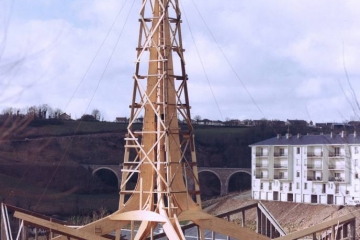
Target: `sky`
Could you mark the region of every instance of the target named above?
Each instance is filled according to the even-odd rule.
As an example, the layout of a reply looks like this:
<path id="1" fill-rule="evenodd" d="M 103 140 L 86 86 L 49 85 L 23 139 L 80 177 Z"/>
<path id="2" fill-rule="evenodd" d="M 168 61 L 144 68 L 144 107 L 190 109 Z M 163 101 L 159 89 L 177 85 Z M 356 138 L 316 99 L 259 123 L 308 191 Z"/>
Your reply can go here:
<path id="1" fill-rule="evenodd" d="M 315 122 L 341 122 L 360 119 L 360 106 L 357 100 L 360 94 L 360 1 L 304 0 L 245 1 L 241 0 L 180 0 L 183 22 L 182 27 L 186 66 L 189 77 L 188 86 L 192 115 L 215 120 L 238 119 L 302 119 Z M 113 122 L 116 117 L 128 117 L 130 113 L 129 105 L 131 101 L 139 23 L 140 0 L 1 0 L 0 8 L 0 111 L 9 107 L 24 109 L 34 105 L 48 104 L 53 108 L 59 108 L 76 119 L 99 108 L 104 120 Z"/>

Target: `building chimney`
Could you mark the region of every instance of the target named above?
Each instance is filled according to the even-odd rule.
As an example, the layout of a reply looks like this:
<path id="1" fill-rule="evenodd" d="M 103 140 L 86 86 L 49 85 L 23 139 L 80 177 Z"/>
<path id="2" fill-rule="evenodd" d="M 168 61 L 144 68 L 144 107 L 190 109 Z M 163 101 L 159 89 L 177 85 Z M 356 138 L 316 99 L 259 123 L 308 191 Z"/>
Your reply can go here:
<path id="1" fill-rule="evenodd" d="M 288 139 L 292 137 L 292 134 L 291 133 L 287 133 L 286 135 L 286 139 Z"/>
<path id="2" fill-rule="evenodd" d="M 280 139 L 281 138 L 281 134 L 277 134 L 277 138 Z"/>
<path id="3" fill-rule="evenodd" d="M 334 136 L 333 132 L 331 132 L 330 135 L 331 138 L 335 137 Z"/>
<path id="4" fill-rule="evenodd" d="M 298 139 L 302 137 L 303 136 L 299 133 L 298 132 L 297 137 Z"/>
<path id="5" fill-rule="evenodd" d="M 357 136 L 357 132 L 355 130 L 354 132 L 354 138 L 358 137 Z"/>

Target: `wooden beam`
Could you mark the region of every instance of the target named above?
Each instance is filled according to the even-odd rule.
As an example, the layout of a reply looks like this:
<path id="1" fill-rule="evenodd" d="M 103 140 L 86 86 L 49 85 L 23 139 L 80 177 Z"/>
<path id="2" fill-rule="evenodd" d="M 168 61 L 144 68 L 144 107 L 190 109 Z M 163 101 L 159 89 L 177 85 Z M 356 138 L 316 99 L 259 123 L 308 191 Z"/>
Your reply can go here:
<path id="1" fill-rule="evenodd" d="M 211 219 L 214 217 L 210 215 L 201 211 L 193 210 L 184 210 L 186 211 L 182 211 L 178 217 L 179 221 L 183 221 L 197 219 Z"/>
<path id="2" fill-rule="evenodd" d="M 360 211 L 356 211 L 333 219 L 305 229 L 296 232 L 290 233 L 288 235 L 277 238 L 275 239 L 280 240 L 291 240 L 301 238 L 305 236 L 312 235 L 312 234 L 329 228 L 333 226 L 333 225 L 342 224 L 351 221 L 355 221 L 355 218 L 360 216 Z"/>
<path id="3" fill-rule="evenodd" d="M 192 220 L 193 222 L 202 228 L 220 233 L 226 236 L 229 236 L 233 238 L 244 240 L 250 239 L 253 240 L 267 240 L 271 239 L 267 237 L 256 233 L 249 229 L 243 228 L 231 222 L 227 222 L 227 221 L 219 218 L 213 217 L 209 220 Z"/>
<path id="4" fill-rule="evenodd" d="M 133 210 L 135 211 L 130 211 L 123 213 L 114 214 L 109 217 L 110 220 L 119 220 L 128 221 L 126 220 L 135 221 L 148 221 L 161 222 L 165 222 L 168 220 L 163 216 L 162 216 L 159 214 L 154 212 L 142 210 Z"/>
<path id="5" fill-rule="evenodd" d="M 19 212 L 16 211 L 14 214 L 14 217 L 21 219 L 25 221 L 29 222 L 60 232 L 65 234 L 71 236 L 81 239 L 104 240 L 108 240 L 109 239 L 87 232 L 79 231 L 75 229 L 70 228 L 54 222 L 52 222 L 32 216 Z"/>

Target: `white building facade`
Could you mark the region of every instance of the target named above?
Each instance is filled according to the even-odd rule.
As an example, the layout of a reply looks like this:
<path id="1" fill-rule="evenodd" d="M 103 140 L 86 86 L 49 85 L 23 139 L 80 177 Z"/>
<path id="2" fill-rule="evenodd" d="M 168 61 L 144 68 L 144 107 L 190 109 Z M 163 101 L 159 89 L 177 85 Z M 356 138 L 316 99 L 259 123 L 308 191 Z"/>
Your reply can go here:
<path id="1" fill-rule="evenodd" d="M 348 135 L 344 132 L 340 133 L 342 134 L 294 136 L 287 134 L 256 143 L 250 146 L 252 150 L 252 195 L 253 199 L 262 200 L 268 200 L 306 203 L 329 204 L 340 205 L 349 204 L 360 201 L 360 180 L 359 176 L 360 170 L 360 137 L 356 133 Z"/>

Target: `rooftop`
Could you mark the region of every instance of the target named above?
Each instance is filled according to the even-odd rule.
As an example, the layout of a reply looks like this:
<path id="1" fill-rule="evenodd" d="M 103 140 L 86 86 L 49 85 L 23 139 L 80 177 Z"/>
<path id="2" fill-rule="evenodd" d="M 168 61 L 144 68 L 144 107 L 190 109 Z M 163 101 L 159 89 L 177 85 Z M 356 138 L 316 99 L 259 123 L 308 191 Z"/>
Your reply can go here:
<path id="1" fill-rule="evenodd" d="M 250 146 L 279 145 L 309 145 L 332 144 L 360 144 L 360 137 L 357 133 L 348 135 L 344 132 L 338 134 L 330 134 L 322 135 L 324 134 L 316 135 L 300 135 L 300 134 L 292 136 L 291 134 L 287 134 L 284 136 L 279 135 L 279 133 L 277 137 L 272 138 L 252 144 Z"/>

